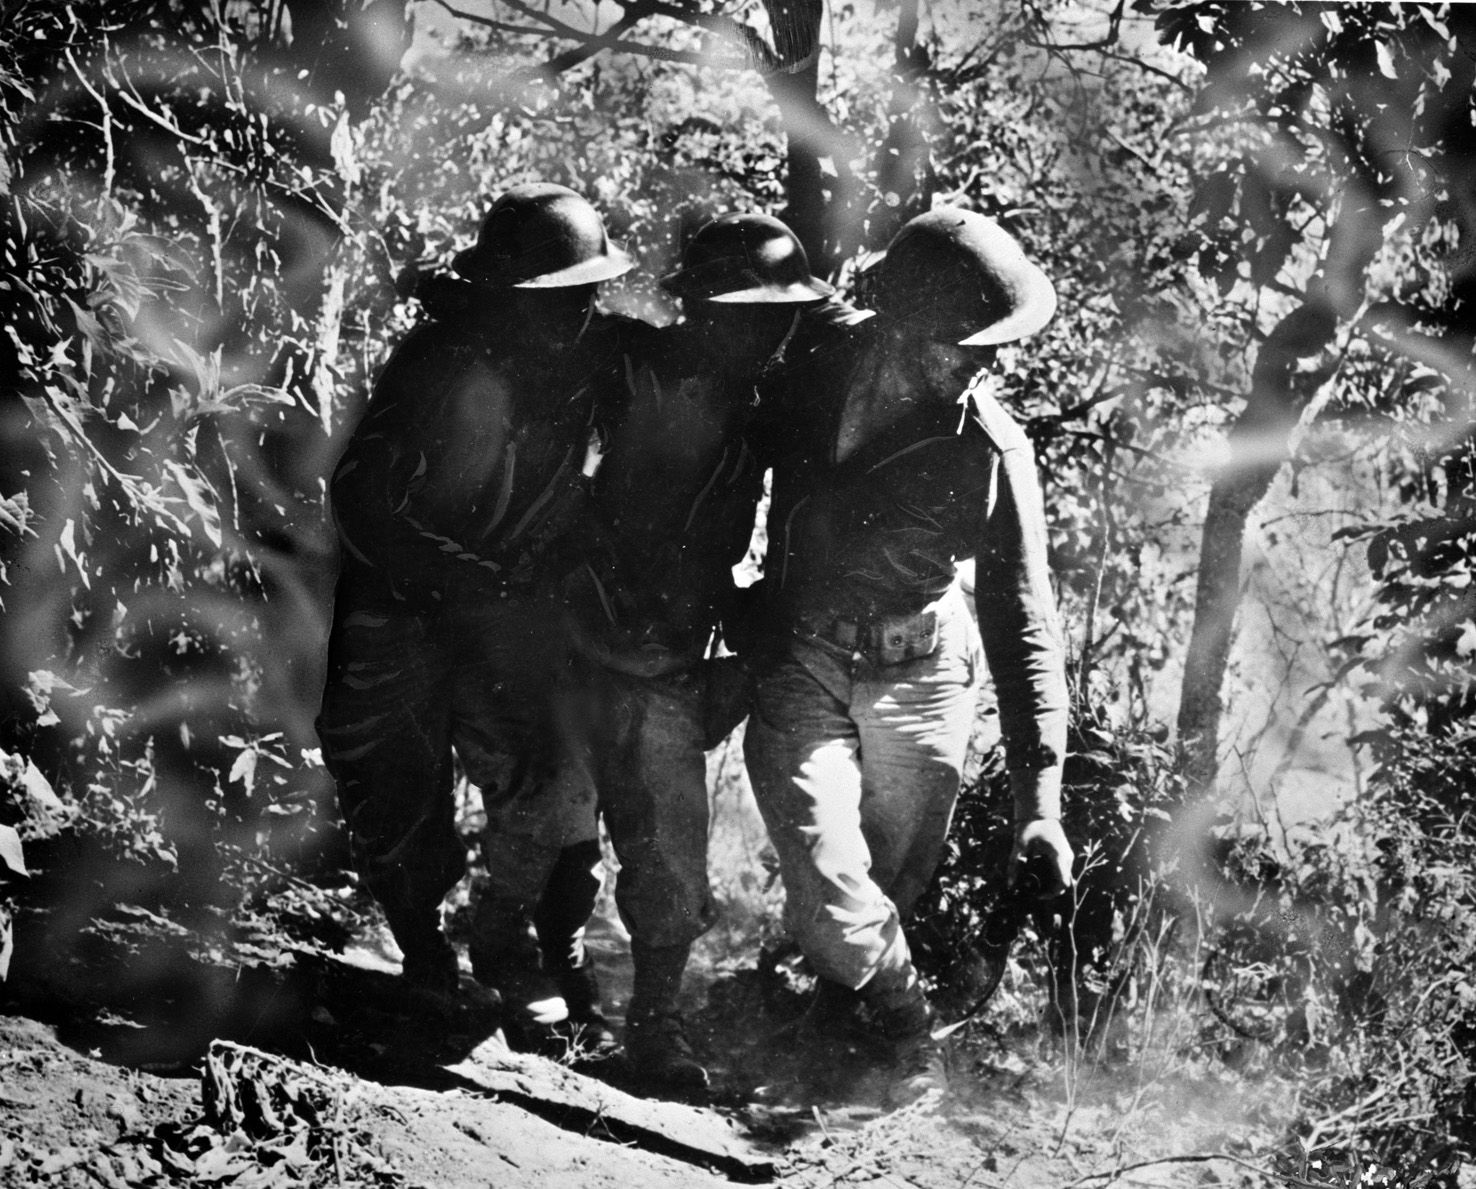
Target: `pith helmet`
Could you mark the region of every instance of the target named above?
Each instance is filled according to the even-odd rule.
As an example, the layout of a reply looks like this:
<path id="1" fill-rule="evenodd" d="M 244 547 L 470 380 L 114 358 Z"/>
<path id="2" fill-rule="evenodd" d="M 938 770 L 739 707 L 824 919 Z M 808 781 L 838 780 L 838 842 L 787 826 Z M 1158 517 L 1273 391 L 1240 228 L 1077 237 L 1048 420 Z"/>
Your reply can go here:
<path id="1" fill-rule="evenodd" d="M 1009 343 L 1040 331 L 1050 320 L 1058 306 L 1054 287 L 1044 272 L 1027 258 L 1016 240 L 995 221 L 977 213 L 945 205 L 910 220 L 893 239 L 877 269 L 876 298 L 880 313 L 961 336 L 958 345 L 981 346 Z"/>
<path id="2" fill-rule="evenodd" d="M 496 200 L 481 223 L 476 245 L 454 256 L 454 271 L 477 284 L 507 288 L 555 288 L 596 283 L 621 275 L 634 267 L 629 257 L 609 240 L 601 216 L 587 200 L 568 188 L 550 183 L 532 183 L 512 187 Z"/>
<path id="3" fill-rule="evenodd" d="M 806 254 L 796 235 L 780 220 L 763 214 L 729 214 L 716 217 L 697 231 L 683 250 L 681 268 L 661 279 L 661 286 L 678 297 L 725 303 L 782 304 L 814 302 L 833 295 L 833 286 L 811 275 Z"/>

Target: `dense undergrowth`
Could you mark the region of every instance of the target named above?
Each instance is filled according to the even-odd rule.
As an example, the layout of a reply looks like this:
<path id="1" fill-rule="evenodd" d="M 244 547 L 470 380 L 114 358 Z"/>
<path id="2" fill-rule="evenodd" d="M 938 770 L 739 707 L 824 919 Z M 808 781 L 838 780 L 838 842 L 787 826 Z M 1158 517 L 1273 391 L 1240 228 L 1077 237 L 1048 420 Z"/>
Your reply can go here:
<path id="1" fill-rule="evenodd" d="M 1470 728 L 1437 737 L 1409 728 L 1379 738 L 1376 768 L 1364 787 L 1327 818 L 1286 829 L 1185 802 L 1171 752 L 1148 733 L 1085 725 L 1079 715 L 1068 772 L 1068 828 L 1078 844 L 1078 888 L 1060 904 L 1044 906 L 1027 919 L 1011 970 L 985 1025 L 1002 1043 L 1025 1034 L 1045 1039 L 1072 1099 L 1090 1090 L 1190 1071 L 1232 1076 L 1245 1103 L 1273 1093 L 1281 1107 L 1260 1129 L 1278 1169 L 1307 1175 L 1308 1159 L 1324 1160 L 1327 1185 L 1363 1159 L 1365 1184 L 1453 1184 L 1458 1158 L 1476 1155 L 1476 759 Z M 952 979 L 968 984 L 967 953 L 1007 902 L 1002 860 L 1009 846 L 1009 787 L 996 758 L 964 796 L 949 855 L 919 915 L 925 965 L 945 990 Z"/>

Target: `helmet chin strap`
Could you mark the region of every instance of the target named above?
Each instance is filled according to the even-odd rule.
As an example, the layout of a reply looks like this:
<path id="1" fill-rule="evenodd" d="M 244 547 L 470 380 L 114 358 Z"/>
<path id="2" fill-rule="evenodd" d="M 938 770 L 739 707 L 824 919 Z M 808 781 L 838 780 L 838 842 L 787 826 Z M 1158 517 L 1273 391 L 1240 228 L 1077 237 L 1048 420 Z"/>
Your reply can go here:
<path id="1" fill-rule="evenodd" d="M 999 397 L 1003 386 L 1003 378 L 994 367 L 986 365 L 981 368 L 959 395 L 956 401 L 960 416 L 957 430 L 961 431 L 968 418 L 970 410 L 979 401 Z"/>
<path id="2" fill-rule="evenodd" d="M 582 338 L 591 323 L 596 304 L 594 297 L 592 296 L 587 306 L 585 316 L 579 330 L 574 337 L 573 342 L 577 344 Z"/>
<path id="3" fill-rule="evenodd" d="M 766 371 L 782 360 L 787 347 L 795 335 L 799 326 L 803 308 L 797 306 L 788 329 L 779 343 L 770 354 L 760 369 L 760 373 Z"/>

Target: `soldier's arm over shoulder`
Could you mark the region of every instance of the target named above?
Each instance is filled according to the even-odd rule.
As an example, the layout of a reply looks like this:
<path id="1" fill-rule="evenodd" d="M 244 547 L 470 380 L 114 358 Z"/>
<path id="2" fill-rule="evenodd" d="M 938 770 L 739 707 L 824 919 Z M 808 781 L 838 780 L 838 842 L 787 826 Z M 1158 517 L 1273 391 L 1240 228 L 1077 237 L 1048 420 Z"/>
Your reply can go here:
<path id="1" fill-rule="evenodd" d="M 831 298 L 804 311 L 794 337 L 785 353 L 785 368 L 803 388 L 833 380 L 839 369 L 848 369 L 874 332 L 876 325 L 873 311 L 858 308 L 838 298 Z"/>
<path id="2" fill-rule="evenodd" d="M 595 316 L 615 332 L 630 339 L 656 332 L 661 328 L 641 318 L 623 312 L 599 310 Z"/>
<path id="3" fill-rule="evenodd" d="M 834 296 L 806 308 L 803 320 L 814 326 L 843 327 L 856 326 L 874 317 L 874 311 L 856 306 L 838 296 Z"/>
<path id="4" fill-rule="evenodd" d="M 585 332 L 585 337 L 598 348 L 598 353 L 602 355 L 608 351 L 611 355 L 638 349 L 643 337 L 655 328 L 641 319 L 622 313 L 596 309 Z"/>
<path id="5" fill-rule="evenodd" d="M 836 297 L 803 308 L 798 325 L 779 362 L 760 383 L 760 405 L 749 434 L 749 441 L 768 467 L 786 461 L 796 461 L 807 445 L 803 431 L 798 429 L 814 411 L 824 407 L 839 380 L 849 372 L 874 324 L 872 312 L 855 307 Z"/>
<path id="6" fill-rule="evenodd" d="M 630 406 L 642 369 L 648 367 L 660 354 L 659 344 L 670 328 L 660 328 L 637 318 L 620 314 L 601 315 L 603 333 L 608 335 L 612 350 L 608 366 L 602 369 L 603 381 L 596 396 L 595 422 L 607 446 L 611 435 L 618 430 Z"/>
<path id="7" fill-rule="evenodd" d="M 376 382 L 364 414 L 334 470 L 330 485 L 332 510 L 344 547 L 361 561 L 380 567 L 402 564 L 406 552 L 421 548 L 420 533 L 403 518 L 411 497 L 437 448 L 435 439 L 445 430 L 437 414 L 448 390 L 476 360 L 476 347 L 468 336 L 442 325 L 418 327 L 398 346 Z"/>
<path id="8" fill-rule="evenodd" d="M 477 298 L 477 287 L 452 273 L 440 272 L 423 275 L 418 282 L 414 294 L 428 318 L 438 321 L 452 321 L 463 316 L 471 309 Z"/>
<path id="9" fill-rule="evenodd" d="M 863 333 L 862 328 L 875 317 L 874 312 L 854 306 L 839 297 L 832 297 L 804 309 L 792 342 L 786 352 L 786 359 L 799 363 L 808 358 L 840 350 Z"/>

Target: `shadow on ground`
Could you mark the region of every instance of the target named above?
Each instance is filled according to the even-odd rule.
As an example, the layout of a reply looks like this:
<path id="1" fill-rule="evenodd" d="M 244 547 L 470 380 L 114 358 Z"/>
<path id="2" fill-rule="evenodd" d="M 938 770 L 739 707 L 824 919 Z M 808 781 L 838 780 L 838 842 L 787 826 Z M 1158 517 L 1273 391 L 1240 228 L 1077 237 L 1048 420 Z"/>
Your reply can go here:
<path id="1" fill-rule="evenodd" d="M 121 1085 L 133 1086 L 142 1070 L 210 1085 L 223 1060 L 261 1071 L 280 1059 L 272 1085 L 305 1085 L 320 1074 L 338 1079 L 331 1093 L 367 1102 L 363 1135 L 383 1144 L 371 1149 L 435 1185 L 485 1184 L 488 1158 L 507 1165 L 498 1185 L 690 1184 L 764 1180 L 807 1185 L 839 1168 L 902 1169 L 916 1185 L 1032 1184 L 1019 1170 L 1004 1182 L 985 1175 L 999 1153 L 1038 1151 L 1026 1101 L 1013 1099 L 1005 1082 L 970 1075 L 943 1110 L 935 1103 L 896 1116 L 882 1113 L 884 1053 L 862 1031 L 819 1045 L 798 1043 L 794 1024 L 806 1004 L 806 982 L 790 955 L 759 952 L 754 966 L 693 974 L 685 1000 L 693 1043 L 714 1077 L 711 1094 L 683 1106 L 660 1102 L 632 1079 L 619 1057 L 587 1063 L 576 1050 L 552 1061 L 510 1054 L 504 1042 L 500 1006 L 465 973 L 461 995 L 451 1004 L 408 996 L 399 985 L 395 952 L 377 927 L 347 932 L 326 921 L 312 938 L 253 932 L 237 913 L 117 903 L 90 905 L 90 912 L 31 910 L 18 914 L 11 979 L 0 986 L 0 1013 L 45 1022 L 94 1079 L 110 1079 L 93 1056 L 117 1069 Z M 207 1111 L 202 1122 L 156 1125 L 149 1142 L 161 1162 L 237 1159 Z M 630 992 L 629 949 L 616 924 L 599 920 L 590 934 L 613 1024 L 619 1033 Z M 285 1157 L 291 1132 L 257 1140 L 261 1159 Z M 56 1144 L 65 1147 L 64 1102 L 58 1097 Z M 37 1110 L 22 1125 L 34 1133 Z"/>

